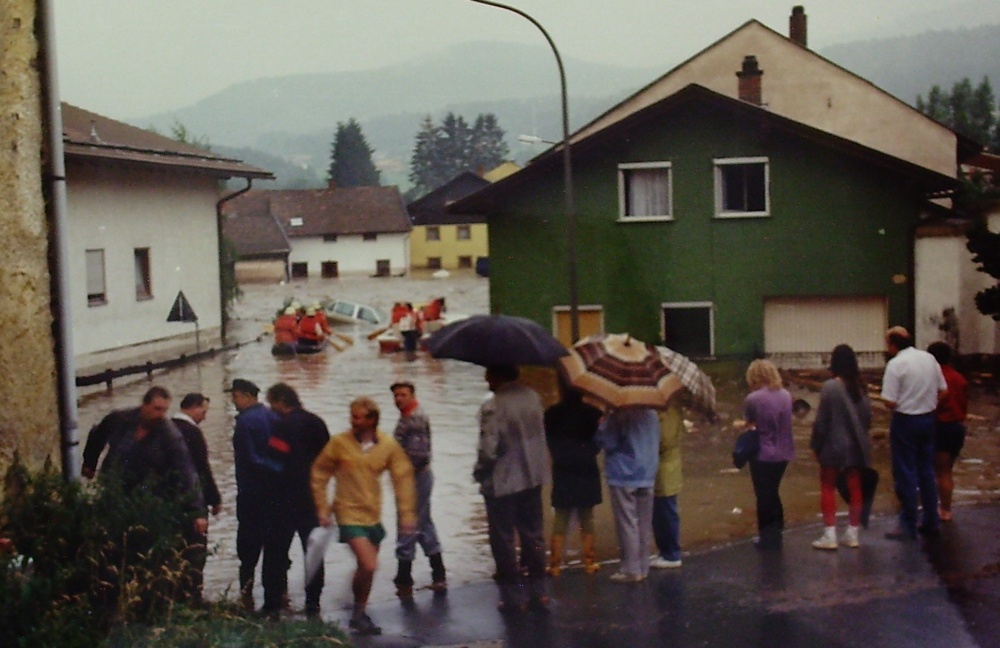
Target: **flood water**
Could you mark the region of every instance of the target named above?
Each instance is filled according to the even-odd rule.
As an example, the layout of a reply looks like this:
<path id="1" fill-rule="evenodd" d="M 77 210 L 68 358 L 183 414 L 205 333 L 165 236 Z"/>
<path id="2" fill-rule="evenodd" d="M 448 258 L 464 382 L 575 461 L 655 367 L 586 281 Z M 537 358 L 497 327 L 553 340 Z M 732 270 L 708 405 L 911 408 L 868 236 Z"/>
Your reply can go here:
<path id="1" fill-rule="evenodd" d="M 488 282 L 470 272 L 439 280 L 423 274 L 401 278 L 352 278 L 297 281 L 288 285 L 246 285 L 230 333 L 230 342 L 263 339 L 174 371 L 154 376 L 152 383 L 168 387 L 175 396 L 175 405 L 186 391 L 201 391 L 211 398 L 212 408 L 203 424 L 215 477 L 223 495 L 224 511 L 210 521 L 210 543 L 213 549 L 206 568 L 206 596 L 236 596 L 238 563 L 235 552 L 235 492 L 231 438 L 235 410 L 223 390 L 236 377 L 251 379 L 263 389 L 278 381 L 289 383 L 298 391 L 305 407 L 323 417 L 333 435 L 348 428 L 348 402 L 360 395 L 373 396 L 382 408 L 381 429 L 390 433 L 398 418 L 388 386 L 402 379 L 415 383 L 418 398 L 432 419 L 435 483 L 432 512 L 443 545 L 449 583 L 453 586 L 489 578 L 495 569 L 488 546 L 482 501 L 471 475 L 477 437 L 476 411 L 488 394 L 481 367 L 455 361 L 433 359 L 422 353 L 410 361 L 402 354 L 380 355 L 376 343 L 365 338 L 371 326 L 340 326 L 336 330 L 353 338 L 354 344 L 312 356 L 278 360 L 270 354 L 271 340 L 265 333 L 276 311 L 286 298 L 294 296 L 302 303 L 331 296 L 366 303 L 388 312 L 395 301 L 425 302 L 443 296 L 451 313 L 488 313 Z M 755 529 L 754 500 L 747 471 L 733 471 L 728 456 L 739 426 L 740 404 L 745 393 L 738 376 L 718 382 L 721 418 L 712 424 L 692 416 L 683 447 L 685 484 L 680 497 L 682 544 L 688 550 L 752 535 Z M 788 523 L 818 522 L 818 468 L 808 449 L 809 418 L 794 424 L 798 459 L 790 465 L 781 489 Z M 355 564 L 346 545 L 332 544 L 326 558 L 326 584 L 321 605 L 327 612 L 350 605 L 350 580 Z M 150 383 L 143 379 L 131 384 L 116 384 L 113 392 L 83 396 L 79 415 L 82 434 L 112 409 L 137 405 Z M 385 480 L 383 521 L 389 534 L 380 551 L 380 564 L 372 594 L 372 601 L 393 599 L 395 509 L 389 483 Z M 883 476 L 874 510 L 885 515 L 892 510 L 884 416 L 874 427 L 877 464 Z M 607 495 L 597 511 L 599 558 L 616 559 L 617 548 Z M 300 610 L 303 604 L 301 555 L 296 542 L 291 552 L 290 591 L 293 606 Z M 413 571 L 418 587 L 429 584 L 429 566 L 419 555 Z M 525 372 L 537 387 L 547 387 L 548 374 Z M 569 558 L 577 557 L 576 537 L 568 538 Z M 793 395 L 815 400 L 815 394 L 798 388 Z M 258 583 L 257 604 L 263 602 Z M 548 401 L 554 393 L 542 389 Z"/>

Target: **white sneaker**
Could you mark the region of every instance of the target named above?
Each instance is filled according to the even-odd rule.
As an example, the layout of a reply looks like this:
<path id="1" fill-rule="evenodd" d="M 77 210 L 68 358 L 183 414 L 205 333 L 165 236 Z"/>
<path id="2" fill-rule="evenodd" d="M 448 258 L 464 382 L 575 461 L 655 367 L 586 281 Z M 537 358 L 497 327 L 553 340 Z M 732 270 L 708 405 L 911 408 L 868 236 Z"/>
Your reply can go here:
<path id="1" fill-rule="evenodd" d="M 655 557 L 650 559 L 650 567 L 658 569 L 670 569 L 682 567 L 682 562 L 680 559 L 676 560 L 669 560 L 658 555 Z"/>
<path id="2" fill-rule="evenodd" d="M 811 544 L 815 549 L 827 550 L 835 550 L 838 548 L 838 544 L 835 527 L 825 527 L 823 535 Z"/>
<path id="3" fill-rule="evenodd" d="M 644 580 L 645 576 L 638 574 L 633 574 L 618 572 L 610 576 L 610 581 L 621 583 L 636 583 Z"/>
<path id="4" fill-rule="evenodd" d="M 850 548 L 856 548 L 860 546 L 859 537 L 859 527 L 855 526 L 848 526 L 845 532 L 841 537 L 840 544 Z"/>

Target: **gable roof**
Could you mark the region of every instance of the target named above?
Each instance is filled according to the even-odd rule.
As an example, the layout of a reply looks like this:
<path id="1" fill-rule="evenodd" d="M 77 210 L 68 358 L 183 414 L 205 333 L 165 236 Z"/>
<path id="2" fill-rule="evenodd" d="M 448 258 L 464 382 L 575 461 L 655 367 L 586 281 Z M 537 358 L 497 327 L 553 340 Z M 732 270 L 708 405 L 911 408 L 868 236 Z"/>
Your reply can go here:
<path id="1" fill-rule="evenodd" d="M 347 235 L 407 233 L 412 229 L 397 186 L 385 187 L 355 187 L 296 190 L 254 190 L 245 193 L 224 204 L 224 213 L 238 215 L 268 213 L 279 223 L 289 238 L 335 235 Z"/>
<path id="2" fill-rule="evenodd" d="M 954 173 L 956 162 L 978 151 L 982 147 L 957 134 L 881 88 L 756 20 L 752 18 L 610 108 L 571 134 L 570 141 L 574 143 L 658 102 L 694 82 L 725 96 L 738 98 L 737 72 L 745 55 L 755 55 L 762 69 L 763 99 L 768 109 L 778 114 L 945 173 Z M 923 138 L 914 137 L 913 123 L 927 129 Z"/>
<path id="3" fill-rule="evenodd" d="M 267 206 L 262 202 L 238 214 L 229 214 L 224 217 L 222 223 L 224 237 L 232 242 L 240 259 L 286 255 L 290 253 L 291 246 L 281 226 L 266 209 L 258 209 Z"/>
<path id="4" fill-rule="evenodd" d="M 490 184 L 488 180 L 470 171 L 465 171 L 406 206 L 412 224 L 417 226 L 461 224 L 472 223 L 483 223 L 487 220 L 484 215 L 470 215 L 449 213 L 446 209 L 447 205 L 476 191 Z"/>
<path id="5" fill-rule="evenodd" d="M 108 118 L 63 102 L 61 106 L 63 126 L 64 153 L 66 158 L 96 162 L 169 168 L 197 172 L 220 178 L 235 177 L 273 179 L 273 174 L 265 169 L 246 164 L 239 160 L 224 157 L 213 152 Z"/>
<path id="6" fill-rule="evenodd" d="M 827 132 L 776 114 L 762 107 L 723 95 L 696 84 L 690 84 L 685 88 L 602 129 L 570 145 L 573 158 L 589 155 L 608 143 L 620 141 L 632 129 L 661 121 L 671 112 L 692 103 L 709 105 L 729 111 L 735 116 L 755 121 L 772 130 L 779 130 L 827 148 L 834 149 L 876 165 L 910 177 L 921 184 L 928 193 L 948 191 L 958 186 L 956 179 Z M 522 170 L 450 205 L 448 211 L 458 213 L 491 212 L 510 191 L 528 184 L 546 173 L 554 173 L 562 168 L 562 149 L 552 148 L 534 159 Z"/>

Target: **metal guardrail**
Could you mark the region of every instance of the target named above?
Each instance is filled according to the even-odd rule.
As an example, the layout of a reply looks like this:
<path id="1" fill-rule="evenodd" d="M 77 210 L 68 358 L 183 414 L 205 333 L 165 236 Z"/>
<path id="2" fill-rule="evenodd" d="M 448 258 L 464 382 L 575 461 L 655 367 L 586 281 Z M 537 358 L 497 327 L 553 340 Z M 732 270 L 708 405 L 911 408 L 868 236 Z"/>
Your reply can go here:
<path id="1" fill-rule="evenodd" d="M 213 347 L 207 350 L 190 354 L 182 354 L 178 357 L 155 362 L 149 360 L 142 364 L 131 365 L 115 369 L 109 368 L 97 373 L 75 377 L 75 383 L 77 387 L 84 387 L 105 384 L 108 391 L 113 390 L 113 380 L 123 377 L 140 374 L 146 374 L 147 379 L 151 380 L 154 372 L 163 369 L 170 369 L 182 366 L 190 362 L 213 356 L 221 352 L 237 349 L 252 343 L 258 343 L 266 336 L 262 334 L 255 339 L 224 346 L 217 349 Z"/>

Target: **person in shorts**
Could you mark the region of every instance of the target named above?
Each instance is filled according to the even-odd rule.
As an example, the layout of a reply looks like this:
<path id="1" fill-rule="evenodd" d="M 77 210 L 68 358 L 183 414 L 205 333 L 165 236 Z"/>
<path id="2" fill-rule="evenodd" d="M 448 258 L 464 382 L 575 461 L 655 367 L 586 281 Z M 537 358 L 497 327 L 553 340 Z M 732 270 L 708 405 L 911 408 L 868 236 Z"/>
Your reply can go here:
<path id="1" fill-rule="evenodd" d="M 412 462 L 398 442 L 391 436 L 377 429 L 380 413 L 378 405 L 368 397 L 355 398 L 350 405 L 350 429 L 333 437 L 317 457 L 311 469 L 311 486 L 319 524 L 323 526 L 331 525 L 331 505 L 327 497 L 327 486 L 332 478 L 336 483 L 332 511 L 338 523 L 340 542 L 348 545 L 356 557 L 357 566 L 352 583 L 354 606 L 349 626 L 356 634 L 369 635 L 381 634 L 381 630 L 365 612 L 377 564 L 378 547 L 386 535 L 381 522 L 381 473 L 389 471 L 396 498 L 399 534 L 412 534 L 416 532 L 416 492 Z"/>

